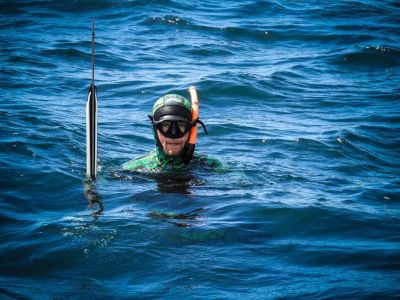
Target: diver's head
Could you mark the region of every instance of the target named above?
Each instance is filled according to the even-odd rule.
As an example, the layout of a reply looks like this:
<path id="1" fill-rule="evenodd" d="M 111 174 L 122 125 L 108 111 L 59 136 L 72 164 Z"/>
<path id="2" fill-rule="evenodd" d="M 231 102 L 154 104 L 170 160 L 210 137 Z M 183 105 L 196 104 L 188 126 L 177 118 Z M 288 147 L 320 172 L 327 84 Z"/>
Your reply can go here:
<path id="1" fill-rule="evenodd" d="M 179 95 L 173 94 L 168 94 L 157 100 L 153 106 L 152 112 L 149 116 L 152 122 L 157 146 L 164 151 L 164 153 L 170 156 L 179 156 L 183 151 L 188 141 L 190 128 L 192 127 L 191 116 L 192 115 L 190 102 L 185 98 Z"/>

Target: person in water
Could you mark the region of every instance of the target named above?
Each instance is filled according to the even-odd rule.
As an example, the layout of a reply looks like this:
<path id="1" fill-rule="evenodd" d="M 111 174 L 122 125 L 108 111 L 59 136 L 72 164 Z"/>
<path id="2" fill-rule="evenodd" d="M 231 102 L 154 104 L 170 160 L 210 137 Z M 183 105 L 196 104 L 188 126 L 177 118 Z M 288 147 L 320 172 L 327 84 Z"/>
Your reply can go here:
<path id="1" fill-rule="evenodd" d="M 201 124 L 206 134 L 207 132 L 205 125 L 198 118 L 198 101 L 195 87 L 189 89 L 192 99 L 192 103 L 188 101 L 185 97 L 175 94 L 167 94 L 156 101 L 149 116 L 151 121 L 156 145 L 155 150 L 142 157 L 128 161 L 122 164 L 122 169 L 131 171 L 148 172 L 154 172 L 175 171 L 187 169 L 189 165 L 194 166 L 201 166 L 215 169 L 223 167 L 218 160 L 202 155 L 194 154 L 197 132 L 197 124 Z"/>

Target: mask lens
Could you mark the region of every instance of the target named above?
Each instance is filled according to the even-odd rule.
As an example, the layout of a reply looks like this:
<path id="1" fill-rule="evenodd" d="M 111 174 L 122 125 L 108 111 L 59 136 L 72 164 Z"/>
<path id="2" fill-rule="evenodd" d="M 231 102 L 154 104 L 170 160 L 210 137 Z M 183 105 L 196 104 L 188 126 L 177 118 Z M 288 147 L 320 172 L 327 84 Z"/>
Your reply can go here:
<path id="1" fill-rule="evenodd" d="M 188 130 L 189 124 L 187 122 L 179 121 L 177 123 L 178 126 L 177 126 L 179 130 L 182 134 L 185 134 Z"/>
<path id="2" fill-rule="evenodd" d="M 164 121 L 159 124 L 158 129 L 164 134 L 168 132 L 171 128 L 171 124 L 172 125 L 170 121 Z"/>

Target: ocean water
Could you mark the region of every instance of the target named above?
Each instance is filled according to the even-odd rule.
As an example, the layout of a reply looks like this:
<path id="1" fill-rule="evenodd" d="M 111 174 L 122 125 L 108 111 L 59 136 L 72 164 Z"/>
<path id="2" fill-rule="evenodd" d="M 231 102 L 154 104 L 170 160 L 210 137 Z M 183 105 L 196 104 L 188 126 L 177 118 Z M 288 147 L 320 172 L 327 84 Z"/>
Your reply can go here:
<path id="1" fill-rule="evenodd" d="M 400 297 L 400 7 L 399 1 L 198 1 L 0 1 L 0 299 L 255 299 L 296 298 L 311 299 L 366 298 L 387 299 Z M 227 171 L 194 170 L 179 176 L 150 176 L 121 172 L 118 165 L 154 149 L 154 143 L 147 115 L 156 99 L 172 91 L 188 97 L 187 88 L 196 85 L 200 98 L 200 114 L 210 133 L 207 137 L 200 129 L 197 151 L 215 157 L 225 164 Z M 99 175 L 95 187 L 85 184 L 85 105 L 91 77 L 91 21 L 93 16 L 96 30 L 96 80 L 99 102 Z"/>

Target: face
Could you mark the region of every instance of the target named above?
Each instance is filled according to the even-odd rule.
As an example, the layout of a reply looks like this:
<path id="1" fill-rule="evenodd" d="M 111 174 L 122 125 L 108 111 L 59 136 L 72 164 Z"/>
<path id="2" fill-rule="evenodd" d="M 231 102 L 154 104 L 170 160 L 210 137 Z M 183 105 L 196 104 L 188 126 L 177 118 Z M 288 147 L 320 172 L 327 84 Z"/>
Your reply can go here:
<path id="1" fill-rule="evenodd" d="M 157 134 L 161 144 L 163 148 L 164 153 L 170 156 L 176 156 L 181 154 L 188 140 L 189 136 L 189 132 L 186 133 L 183 137 L 175 139 L 172 139 L 164 137 L 162 133 L 158 130 L 157 129 Z"/>

